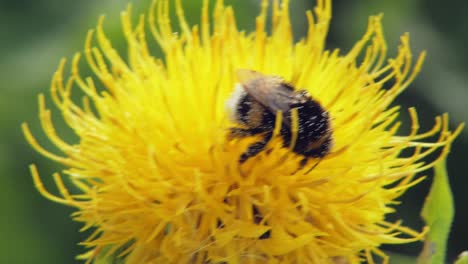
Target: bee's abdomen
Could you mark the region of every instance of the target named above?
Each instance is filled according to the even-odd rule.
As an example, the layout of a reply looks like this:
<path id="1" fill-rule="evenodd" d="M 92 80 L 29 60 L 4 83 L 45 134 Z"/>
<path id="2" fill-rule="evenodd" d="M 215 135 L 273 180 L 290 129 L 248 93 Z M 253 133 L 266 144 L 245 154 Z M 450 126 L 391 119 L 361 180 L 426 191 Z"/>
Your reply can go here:
<path id="1" fill-rule="evenodd" d="M 303 107 L 298 108 L 299 124 L 299 138 L 306 140 L 317 141 L 325 135 L 329 133 L 330 127 L 329 116 L 327 111 L 321 107 L 321 105 L 314 101 L 310 101 L 305 103 Z"/>
<path id="2" fill-rule="evenodd" d="M 293 151 L 300 154 L 310 157 L 322 157 L 329 153 L 331 147 L 333 142 L 330 122 L 328 112 L 317 102 L 313 100 L 293 106 L 297 109 L 299 118 L 298 123 L 298 133 L 296 142 Z M 287 131 L 283 128 L 282 132 L 284 136 L 285 145 L 289 146 L 291 139 L 291 131 Z"/>

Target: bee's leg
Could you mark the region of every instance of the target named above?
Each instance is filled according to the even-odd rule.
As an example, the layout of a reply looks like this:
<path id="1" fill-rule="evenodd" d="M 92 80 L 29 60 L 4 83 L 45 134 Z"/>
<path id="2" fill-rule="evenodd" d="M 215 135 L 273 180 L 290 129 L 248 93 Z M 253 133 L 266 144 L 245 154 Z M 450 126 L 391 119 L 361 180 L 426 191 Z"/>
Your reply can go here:
<path id="1" fill-rule="evenodd" d="M 321 158 L 308 170 L 307 171 L 305 174 L 306 175 L 310 173 L 310 172 L 316 168 L 323 159 L 324 158 Z"/>
<path id="2" fill-rule="evenodd" d="M 291 175 L 296 173 L 304 168 L 307 163 L 309 159 L 309 157 L 304 157 L 299 163 L 299 165 L 297 169 L 292 173 L 291 174 Z M 322 160 L 322 158 L 320 158 L 311 168 L 307 170 L 307 172 L 303 175 L 306 175 L 311 172 L 311 171 L 317 167 Z"/>
<path id="3" fill-rule="evenodd" d="M 308 159 L 308 157 L 304 157 L 299 163 L 299 165 L 295 171 L 291 173 L 291 175 L 295 174 L 299 171 L 304 168 L 304 167 L 307 163 Z"/>
<path id="4" fill-rule="evenodd" d="M 308 157 L 304 157 L 300 162 L 299 164 L 299 168 L 298 170 L 302 169 L 306 165 L 308 161 Z"/>
<path id="5" fill-rule="evenodd" d="M 262 215 L 257 206 L 253 205 L 253 211 L 254 223 L 258 225 L 259 224 L 264 220 Z M 260 240 L 267 239 L 271 237 L 271 231 L 269 230 L 267 231 L 258 237 Z M 265 224 L 267 224 L 266 222 Z"/>
<path id="6" fill-rule="evenodd" d="M 241 155 L 239 159 L 239 163 L 242 163 L 246 161 L 247 159 L 256 155 L 263 150 L 271 138 L 273 133 L 272 132 L 268 132 L 265 136 L 262 141 L 257 142 L 250 145 L 246 151 Z"/>

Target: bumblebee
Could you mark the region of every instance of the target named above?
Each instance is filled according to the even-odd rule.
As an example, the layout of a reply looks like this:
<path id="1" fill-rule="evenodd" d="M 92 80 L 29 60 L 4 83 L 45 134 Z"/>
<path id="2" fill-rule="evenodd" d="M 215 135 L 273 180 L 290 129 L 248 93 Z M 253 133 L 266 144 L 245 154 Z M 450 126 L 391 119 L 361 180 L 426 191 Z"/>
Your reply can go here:
<path id="1" fill-rule="evenodd" d="M 272 138 L 275 127 L 276 115 L 280 111 L 282 115 L 280 133 L 284 147 L 290 147 L 293 136 L 292 127 L 292 109 L 296 109 L 298 125 L 295 144 L 291 148 L 293 152 L 303 156 L 299 166 L 303 167 L 310 158 L 322 158 L 329 153 L 333 143 L 332 132 L 329 113 L 304 90 L 297 90 L 282 78 L 277 76 L 264 75 L 255 71 L 240 68 L 237 72 L 238 83 L 231 97 L 226 104 L 229 109 L 232 120 L 240 126 L 231 128 L 229 134 L 231 138 L 241 138 L 256 135 L 262 135 L 262 140 L 251 144 L 239 158 L 240 164 L 264 150 L 268 142 Z"/>

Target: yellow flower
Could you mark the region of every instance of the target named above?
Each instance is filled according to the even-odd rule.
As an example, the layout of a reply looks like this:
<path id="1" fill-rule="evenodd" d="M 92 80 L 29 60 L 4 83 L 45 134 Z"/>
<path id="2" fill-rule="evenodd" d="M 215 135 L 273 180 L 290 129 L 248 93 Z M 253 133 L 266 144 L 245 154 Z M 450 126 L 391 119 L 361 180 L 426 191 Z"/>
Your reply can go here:
<path id="1" fill-rule="evenodd" d="M 123 28 L 128 44 L 128 60 L 122 59 L 103 32 L 101 19 L 96 30 L 89 33 L 83 55 L 95 76 L 83 76 L 78 72 L 80 53 L 73 58 L 70 78 L 63 80 L 64 60 L 52 79 L 51 94 L 65 121 L 79 137 L 78 143 L 66 143 L 56 133 L 43 95 L 39 96 L 40 121 L 47 136 L 61 151 L 62 155 L 52 153 L 41 147 L 24 123 L 23 130 L 28 141 L 37 151 L 65 167 L 61 173 L 74 185 L 75 193 L 71 193 L 58 173 L 53 175 L 60 194 L 51 194 L 43 186 L 35 166 L 31 166 L 32 176 L 39 191 L 48 199 L 77 208 L 74 219 L 85 224 L 84 228 L 95 231 L 83 244 L 91 250 L 81 258 L 91 261 L 104 250 L 110 255 L 116 252 L 129 263 L 342 263 L 373 262 L 374 257 L 389 259 L 379 248 L 382 244 L 397 244 L 420 240 L 425 234 L 386 220 L 398 198 L 410 187 L 422 180 L 414 175 L 432 167 L 435 161 L 446 156 L 453 140 L 462 128 L 450 133 L 447 114 L 436 118 L 434 129 L 420 133 L 415 109 L 409 110 L 412 122 L 410 132 L 398 134 L 400 107 L 390 105 L 415 77 L 424 59 L 424 52 L 413 63 L 408 34 L 403 35 L 397 56 L 388 60 L 380 16 L 370 17 L 366 33 L 347 54 L 326 50 L 324 46 L 331 15 L 331 0 L 319 0 L 314 12 L 306 12 L 309 24 L 307 35 L 296 43 L 293 39 L 287 0 L 273 3 L 271 35 L 266 30 L 268 0 L 263 1 L 255 32 L 247 33 L 237 29 L 233 8 L 224 5 L 222 0 L 216 1 L 211 25 L 207 0 L 203 5 L 200 26 L 191 27 L 186 23 L 180 2 L 176 1 L 179 32 L 175 33 L 171 26 L 168 0 L 153 1 L 148 28 L 142 15 L 137 25 L 131 25 L 130 10 L 122 14 Z M 239 157 L 258 136 L 230 140 L 228 130 L 235 125 L 227 117 L 225 103 L 238 81 L 235 72 L 242 68 L 282 77 L 296 87 L 305 89 L 328 111 L 333 129 L 333 148 L 324 158 L 311 158 L 304 168 L 297 167 L 301 156 L 282 146 L 281 137 L 273 137 L 265 150 L 239 165 Z M 149 31 L 164 53 L 163 58 L 152 57 L 145 33 Z M 84 94 L 82 104 L 73 101 L 74 87 Z M 439 157 L 426 163 L 423 159 L 437 152 Z M 424 140 L 439 135 L 434 144 Z"/>

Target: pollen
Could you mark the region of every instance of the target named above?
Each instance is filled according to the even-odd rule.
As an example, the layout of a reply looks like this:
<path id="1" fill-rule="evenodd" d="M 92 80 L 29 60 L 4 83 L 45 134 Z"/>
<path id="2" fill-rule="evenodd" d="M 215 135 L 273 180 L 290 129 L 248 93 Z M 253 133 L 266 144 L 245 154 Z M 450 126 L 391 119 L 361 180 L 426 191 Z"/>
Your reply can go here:
<path id="1" fill-rule="evenodd" d="M 171 21 L 169 0 L 152 2 L 148 14 L 140 15 L 135 25 L 130 7 L 122 13 L 122 25 L 128 48 L 128 54 L 119 54 L 103 30 L 104 19 L 100 19 L 95 30 L 89 31 L 83 52 L 75 55 L 68 67 L 63 59 L 51 80 L 50 95 L 61 117 L 79 138 L 76 142 L 66 142 L 55 128 L 44 95 L 39 95 L 39 120 L 48 139 L 59 151 L 48 150 L 36 139 L 25 122 L 22 127 L 26 139 L 35 150 L 63 168 L 52 175 L 58 191 L 52 191 L 44 185 L 35 164 L 30 166 L 36 189 L 49 200 L 75 208 L 72 219 L 83 224 L 82 230 L 92 230 L 90 237 L 81 243 L 88 251 L 78 257 L 90 263 L 100 257 L 113 257 L 127 263 L 335 263 L 388 262 L 389 257 L 379 248 L 383 245 L 414 242 L 422 239 L 427 229 L 417 231 L 403 225 L 401 221 L 392 222 L 386 217 L 397 212 L 398 199 L 407 190 L 424 179 L 424 173 L 449 153 L 451 144 L 463 127 L 450 130 L 448 114 L 435 117 L 434 128 L 421 132 L 415 107 L 403 112 L 394 99 L 409 86 L 421 69 L 426 53 L 414 56 L 411 52 L 408 33 L 403 35 L 396 55 L 388 56 L 380 16 L 372 16 L 362 38 L 347 53 L 326 49 L 325 42 L 331 18 L 331 0 L 319 0 L 314 10 L 305 12 L 308 22 L 308 34 L 297 42 L 293 39 L 288 0 L 273 1 L 271 9 L 267 0 L 262 1 L 260 14 L 255 18 L 256 30 L 247 33 L 236 26 L 234 9 L 217 0 L 211 12 L 208 1 L 204 1 L 198 26 L 186 23 L 181 0 L 175 1 L 176 21 Z M 296 140 L 286 148 L 278 136 L 282 115 L 278 113 L 273 135 L 262 152 L 240 165 L 239 156 L 260 137 L 229 138 L 229 129 L 235 125 L 226 106 L 237 82 L 237 69 L 249 69 L 283 78 L 299 89 L 305 90 L 327 110 L 333 130 L 333 146 L 325 157 L 310 159 L 307 166 L 297 169 L 301 156 L 291 150 Z M 401 130 L 399 116 L 409 113 L 411 131 Z M 154 43 L 161 48 L 163 56 L 151 55 Z M 89 76 L 79 72 L 86 64 L 93 73 Z M 271 33 L 267 33 L 267 16 L 271 18 Z M 293 130 L 301 126 L 294 117 Z"/>

